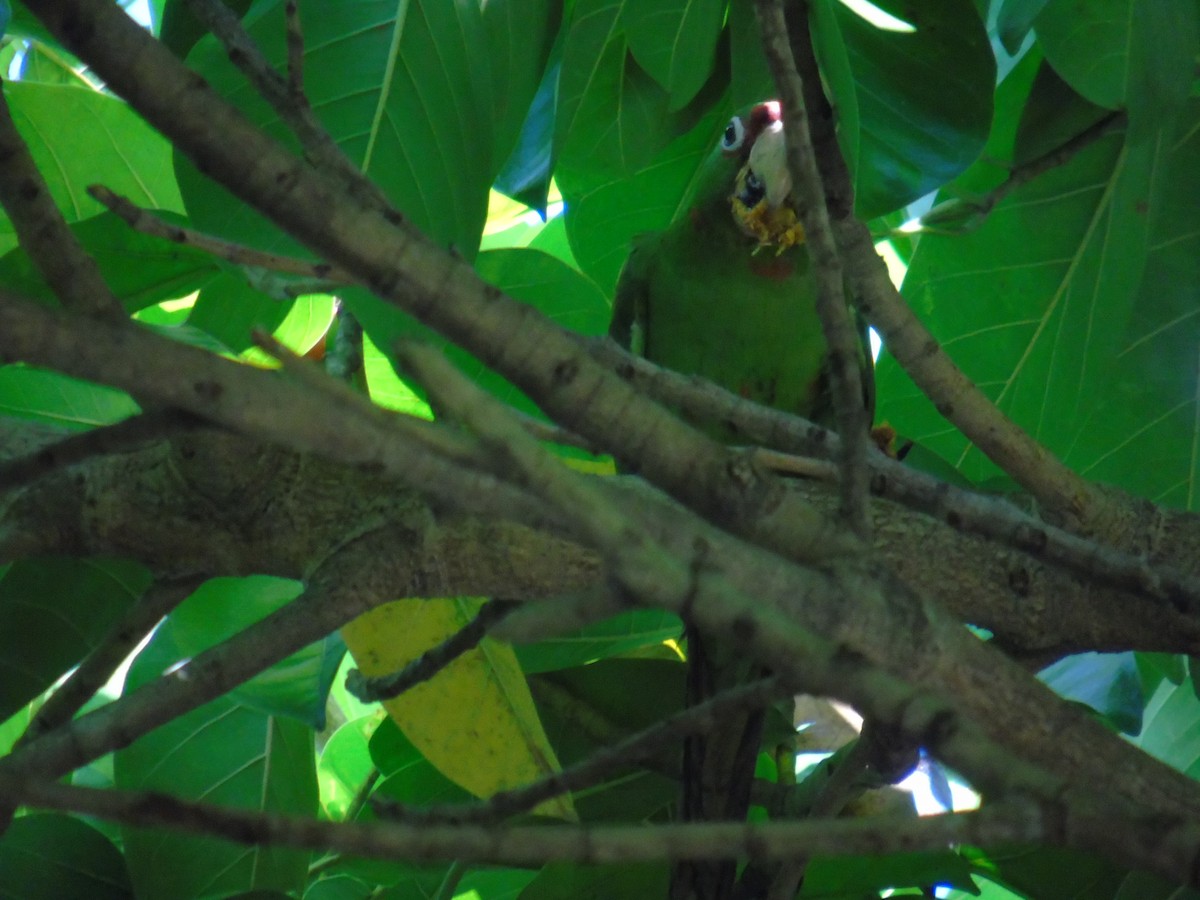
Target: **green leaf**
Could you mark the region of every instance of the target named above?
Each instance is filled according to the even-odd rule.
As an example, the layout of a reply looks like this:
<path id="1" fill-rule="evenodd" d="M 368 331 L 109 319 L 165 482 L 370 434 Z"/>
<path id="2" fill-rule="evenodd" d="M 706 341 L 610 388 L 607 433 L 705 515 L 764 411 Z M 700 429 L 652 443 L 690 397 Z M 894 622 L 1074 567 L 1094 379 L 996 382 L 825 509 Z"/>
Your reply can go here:
<path id="1" fill-rule="evenodd" d="M 1142 727 L 1143 696 L 1133 652 L 1111 654 L 1087 653 L 1074 655 L 1058 661 L 1039 673 L 1039 679 L 1062 697 L 1086 704 L 1108 719 L 1122 731 L 1128 734 L 1137 734 Z"/>
<path id="2" fill-rule="evenodd" d="M 576 668 L 546 673 L 530 678 L 530 685 L 548 736 L 565 766 L 585 758 L 601 747 L 611 745 L 681 709 L 684 698 L 685 665 L 677 661 L 637 659 L 611 659 Z M 655 772 L 636 770 L 616 776 L 600 785 L 573 795 L 575 808 L 583 822 L 618 822 L 663 820 L 678 797 L 678 781 Z"/>
<path id="3" fill-rule="evenodd" d="M 520 900 L 642 900 L 646 898 L 667 896 L 669 883 L 669 866 L 665 863 L 592 865 L 584 867 L 559 863 L 551 863 L 545 867 L 520 895 Z"/>
<path id="4" fill-rule="evenodd" d="M 802 898 L 853 897 L 890 888 L 923 887 L 935 884 L 967 889 L 974 885 L 971 877 L 974 867 L 959 855 L 949 851 L 895 854 L 884 856 L 863 856 L 828 858 L 817 857 L 811 861 L 806 870 L 802 888 L 798 896 Z"/>
<path id="5" fill-rule="evenodd" d="M 313 0 L 303 6 L 305 46 L 304 64 L 306 91 L 317 116 L 351 161 L 371 177 L 422 232 L 434 241 L 472 258 L 486 218 L 488 190 L 509 149 L 495 146 L 496 90 L 490 80 L 488 45 L 479 4 L 419 0 L 399 5 L 381 0 L 345 3 L 334 0 Z M 200 175 L 185 159 L 177 156 L 180 184 L 193 219 L 199 228 L 266 249 L 302 254 L 296 244 L 236 199 Z M 253 91 L 210 36 L 197 43 L 187 61 L 254 122 L 289 144 L 294 143 L 271 109 Z M 282 0 L 253 6 L 246 20 L 247 29 L 269 59 L 282 70 L 286 54 Z M 528 72 L 518 67 L 509 69 L 514 84 L 528 78 Z"/>
<path id="6" fill-rule="evenodd" d="M 374 887 L 366 882 L 350 875 L 343 874 L 330 877 L 323 877 L 312 883 L 304 893 L 304 900 L 361 900 L 365 897 L 371 897 Z"/>
<path id="7" fill-rule="evenodd" d="M 5 84 L 4 93 L 15 123 L 46 183 L 55 203 L 69 224 L 104 212 L 104 207 L 85 193 L 88 186 L 99 182 L 141 207 L 182 212 L 182 203 L 172 170 L 169 145 L 123 102 L 93 90 L 75 86 L 13 82 Z M 6 252 L 16 244 L 11 222 L 0 215 L 0 251 Z"/>
<path id="8" fill-rule="evenodd" d="M 682 628 L 679 619 L 672 614 L 659 610 L 633 610 L 568 634 L 529 645 L 517 646 L 516 651 L 524 671 L 529 674 L 573 667 L 655 645 L 680 636 Z"/>
<path id="9" fill-rule="evenodd" d="M 1004 0 L 996 21 L 996 28 L 1002 44 L 1008 53 L 1014 55 L 1019 51 L 1033 25 L 1034 20 L 1049 0 Z"/>
<path id="10" fill-rule="evenodd" d="M 344 821 L 357 796 L 370 779 L 375 768 L 369 752 L 369 740 L 383 719 L 381 712 L 360 717 L 341 726 L 326 743 L 318 764 L 318 780 L 321 796 L 321 808 L 323 816 L 332 821 Z"/>
<path id="11" fill-rule="evenodd" d="M 474 796 L 447 778 L 416 749 L 391 718 L 382 721 L 372 734 L 369 743 L 370 757 L 384 778 L 376 790 L 377 795 L 415 806 L 439 805 L 453 803 L 469 803 L 474 801 Z"/>
<path id="12" fill-rule="evenodd" d="M 621 12 L 621 18 L 630 51 L 641 67 L 670 94 L 669 109 L 673 111 L 683 108 L 697 95 L 712 71 L 725 5 L 723 0 L 627 0 Z"/>
<path id="13" fill-rule="evenodd" d="M 1195 209 L 1190 200 L 1200 188 L 1200 128 L 1200 102 L 1192 101 L 1175 137 L 1163 141 L 1163 164 L 1153 175 L 1161 189 L 1157 206 L 1144 214 L 1154 223 L 1142 277 L 1132 290 L 1126 327 L 1112 356 L 1103 362 L 1110 378 L 1096 392 L 1092 405 L 1064 455 L 1067 463 L 1088 480 L 1116 484 L 1155 502 L 1195 510 L 1200 502 L 1200 455 L 1194 438 L 1200 411 L 1196 363 L 1195 327 L 1200 301 L 1200 239 L 1195 230 Z"/>
<path id="14" fill-rule="evenodd" d="M 0 721 L 4 720 L 48 688 L 98 644 L 110 625 L 135 602 L 151 581 L 148 573 L 135 563 L 119 560 L 79 560 L 64 558 L 19 560 L 6 568 L 0 581 Z"/>
<path id="15" fill-rule="evenodd" d="M 730 39 L 731 73 L 730 80 L 733 109 L 741 109 L 774 96 L 777 91 L 762 49 L 762 43 L 753 3 L 749 0 L 732 0 L 729 6 L 728 18 Z"/>
<path id="16" fill-rule="evenodd" d="M 69 226 L 84 251 L 94 259 L 106 284 L 127 311 L 132 313 L 165 300 L 178 298 L 197 290 L 220 271 L 211 256 L 195 249 L 133 230 L 113 213 L 106 212 Z M 54 302 L 54 295 L 23 248 L 16 247 L 0 259 L 0 283 L 13 292 L 30 298 Z M 182 217 L 164 212 L 163 217 L 173 224 L 184 224 Z"/>
<path id="17" fill-rule="evenodd" d="M 1200 773 L 1200 703 L 1190 678 L 1178 685 L 1163 680 L 1145 705 L 1143 732 L 1134 742 L 1152 756 L 1194 778 Z"/>
<path id="18" fill-rule="evenodd" d="M 23 900 L 60 900 L 71 896 L 91 900 L 133 900 L 134 896 L 125 862 L 119 850 L 100 832 L 76 818 L 60 814 L 43 813 L 16 817 L 0 839 L 0 895 Z"/>
<path id="19" fill-rule="evenodd" d="M 865 220 L 899 208 L 940 187 L 962 172 L 978 157 L 988 136 L 996 65 L 984 26 L 970 0 L 957 0 L 916 6 L 893 0 L 873 4 L 893 19 L 882 25 L 872 24 L 836 0 L 824 0 L 813 5 L 814 44 L 839 120 L 839 138 L 854 178 L 856 211 Z"/>
<path id="20" fill-rule="evenodd" d="M 209 32 L 194 16 L 185 2 L 170 2 L 165 4 L 161 18 L 159 33 L 160 40 L 180 58 L 184 58 L 197 41 Z M 250 7 L 252 0 L 222 0 L 240 19 Z M 307 29 L 308 22 L 304 21 L 303 25 Z"/>
<path id="21" fill-rule="evenodd" d="M 266 576 L 250 576 L 242 578 L 217 578 L 205 582 L 170 615 L 157 634 L 157 653 L 181 660 L 193 657 L 274 612 L 299 595 L 302 587 L 294 581 Z M 324 728 L 326 696 L 345 651 L 340 638 L 335 634 L 312 644 L 276 664 L 235 689 L 231 695 L 244 704 L 268 714 L 290 716 L 318 730 Z"/>
<path id="22" fill-rule="evenodd" d="M 251 333 L 257 328 L 272 334 L 281 324 L 292 307 L 291 302 L 271 298 L 250 286 L 240 273 L 226 269 L 218 275 L 201 290 L 188 317 L 187 323 L 205 332 L 235 352 L 241 352 L 252 346 Z"/>
<path id="23" fill-rule="evenodd" d="M 544 77 L 560 23 L 562 10 L 560 0 L 491 0 L 482 6 L 483 27 L 487 44 L 487 58 L 490 63 L 494 102 L 492 108 L 496 147 L 495 163 L 502 162 L 512 152 L 529 114 L 531 104 L 547 83 Z"/>
<path id="24" fill-rule="evenodd" d="M 1173 116 L 1187 97 L 1191 82 L 1179 74 L 1193 65 L 1200 43 L 1197 5 L 1191 0 L 1163 0 L 1149 5 L 1129 0 L 1093 0 L 1087 4 L 1058 2 L 1048 3 L 1033 23 L 1047 60 L 1074 89 L 1097 105 L 1110 109 L 1127 108 L 1132 122 L 1148 122 L 1156 127 Z"/>
<path id="25" fill-rule="evenodd" d="M 1014 847 L 988 851 L 988 859 L 996 868 L 997 874 L 993 876 L 1004 885 L 1033 900 L 1055 900 L 1068 896 L 1074 900 L 1111 900 L 1129 871 L 1125 868 L 1100 856 L 1079 851 L 1054 848 Z"/>
<path id="26" fill-rule="evenodd" d="M 102 385 L 92 384 L 47 370 L 16 364 L 0 367 L 0 415 L 41 422 L 76 429 L 112 424 L 140 412 L 140 408 L 125 392 Z"/>
<path id="27" fill-rule="evenodd" d="M 1007 196 L 976 230 L 957 235 L 923 234 L 902 289 L 906 298 L 953 359 L 1013 419 L 1083 475 L 1154 495 L 1187 478 L 1188 467 L 1147 466 L 1142 433 L 1154 429 L 1153 457 L 1189 453 L 1184 432 L 1164 444 L 1164 434 L 1186 423 L 1165 420 L 1188 392 L 1180 390 L 1194 364 L 1169 373 L 1170 405 L 1145 399 L 1124 409 L 1122 392 L 1151 393 L 1163 383 L 1124 363 L 1131 350 L 1131 327 L 1150 317 L 1159 322 L 1191 297 L 1191 281 L 1160 297 L 1138 290 L 1144 274 L 1156 278 L 1161 268 L 1145 265 L 1152 246 L 1184 268 L 1196 264 L 1186 245 L 1194 231 L 1183 212 L 1169 214 L 1196 169 L 1188 150 L 1165 139 L 1133 145 L 1116 133 L 1088 146 L 1065 165 L 1049 171 Z M 997 471 L 936 413 L 885 354 L 878 368 L 879 415 L 980 482 Z M 1039 78 L 1032 90 L 1061 94 L 1054 78 Z M 1169 330 L 1148 335 L 1161 354 L 1163 342 L 1181 337 Z M 1149 224 L 1158 226 L 1152 241 Z"/>
<path id="28" fill-rule="evenodd" d="M 640 233 L 664 229 L 682 210 L 685 196 L 694 183 L 700 166 L 716 146 L 730 115 L 729 107 L 717 107 L 693 129 L 675 140 L 650 162 L 629 177 L 596 177 L 583 168 L 576 170 L 565 164 L 555 174 L 566 203 L 565 223 L 572 250 L 582 270 L 598 284 L 607 297 L 612 295 L 622 265 L 629 253 L 631 240 Z"/>
<path id="29" fill-rule="evenodd" d="M 115 784 L 121 789 L 163 791 L 179 797 L 250 810 L 305 816 L 315 815 L 318 800 L 312 730 L 293 720 L 269 716 L 226 696 L 189 712 L 160 727 L 114 754 Z M 264 846 L 247 846 L 171 830 L 122 827 L 126 855 L 138 900 L 181 900 L 255 889 L 300 891 L 307 879 L 308 852 Z M 160 631 L 135 660 L 129 672 L 127 690 L 154 679 L 176 660 L 174 649 Z"/>

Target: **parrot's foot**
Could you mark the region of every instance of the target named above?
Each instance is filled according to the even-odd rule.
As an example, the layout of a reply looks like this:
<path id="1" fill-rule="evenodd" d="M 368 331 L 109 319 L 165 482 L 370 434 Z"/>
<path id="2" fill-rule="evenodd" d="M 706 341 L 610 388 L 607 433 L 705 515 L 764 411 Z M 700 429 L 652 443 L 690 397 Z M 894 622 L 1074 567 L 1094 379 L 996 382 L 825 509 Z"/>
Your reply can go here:
<path id="1" fill-rule="evenodd" d="M 897 455 L 895 445 L 897 434 L 894 428 L 885 422 L 872 428 L 870 434 L 871 441 L 887 456 L 896 459 Z"/>

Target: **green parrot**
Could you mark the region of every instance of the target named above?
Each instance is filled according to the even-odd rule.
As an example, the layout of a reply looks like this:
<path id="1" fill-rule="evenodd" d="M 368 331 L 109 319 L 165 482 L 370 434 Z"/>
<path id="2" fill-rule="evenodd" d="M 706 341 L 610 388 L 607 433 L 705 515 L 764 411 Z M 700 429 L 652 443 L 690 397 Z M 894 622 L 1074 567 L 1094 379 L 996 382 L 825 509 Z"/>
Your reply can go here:
<path id="1" fill-rule="evenodd" d="M 787 167 L 780 104 L 768 100 L 732 117 L 698 176 L 682 212 L 664 232 L 638 236 L 618 281 L 609 336 L 633 352 L 676 372 L 700 375 L 746 398 L 832 427 L 835 421 L 828 372 L 828 349 L 816 308 L 816 279 L 795 209 Z M 681 819 L 693 821 L 743 821 L 748 811 L 750 787 L 762 737 L 763 712 L 735 716 L 711 733 L 684 741 Z M 688 703 L 695 703 L 763 673 L 752 664 L 688 626 Z M 679 864 L 672 875 L 671 900 L 721 900 L 735 896 L 735 862 Z M 869 357 L 864 348 L 864 404 L 873 406 Z M 717 438 L 734 443 L 737 435 L 717 430 Z"/>

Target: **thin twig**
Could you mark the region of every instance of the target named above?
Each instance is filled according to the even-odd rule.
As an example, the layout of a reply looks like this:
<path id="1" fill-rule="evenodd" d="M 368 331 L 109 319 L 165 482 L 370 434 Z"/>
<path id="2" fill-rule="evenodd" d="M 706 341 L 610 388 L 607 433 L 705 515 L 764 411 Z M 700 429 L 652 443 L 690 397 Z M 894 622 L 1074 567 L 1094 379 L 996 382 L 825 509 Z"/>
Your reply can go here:
<path id="1" fill-rule="evenodd" d="M 38 711 L 18 742 L 18 747 L 68 722 L 109 679 L 121 664 L 156 625 L 193 591 L 198 583 L 195 579 L 181 582 L 153 584 L 140 599 L 115 622 L 106 634 L 72 674 L 51 696 Z"/>
<path id="2" fill-rule="evenodd" d="M 788 168 L 799 195 L 801 217 L 818 280 L 817 309 L 828 346 L 828 362 L 841 445 L 841 515 L 850 528 L 863 538 L 869 538 L 867 460 L 869 441 L 862 370 L 863 348 L 848 307 L 839 251 L 832 232 L 821 174 L 817 166 L 810 135 L 803 87 L 791 50 L 781 0 L 757 0 L 756 7 L 762 44 L 782 103 Z"/>
<path id="3" fill-rule="evenodd" d="M 350 384 L 356 384 L 363 371 L 364 365 L 364 335 L 362 327 L 358 320 L 343 303 L 338 303 L 336 315 L 337 326 L 332 346 L 327 347 L 324 361 L 325 369 L 331 377 Z"/>
<path id="4" fill-rule="evenodd" d="M 1053 818 L 1032 803 L 1015 800 L 974 811 L 919 818 L 883 817 L 829 821 L 606 826 L 544 825 L 495 828 L 415 826 L 392 822 L 340 823 L 187 801 L 157 792 L 108 790 L 0 776 L 0 798 L 37 808 L 84 813 L 127 824 L 217 836 L 237 842 L 339 852 L 347 856 L 414 861 L 450 860 L 519 866 L 542 865 L 549 861 L 589 863 L 649 861 L 743 856 L 754 859 L 789 859 L 798 853 L 836 855 L 932 850 L 959 843 L 990 845 L 1044 840 L 1055 834 Z M 1193 878 L 1184 861 L 1186 822 L 1155 830 L 1163 845 L 1154 867 L 1178 881 Z M 1155 823 L 1132 822 L 1125 827 L 1140 834 L 1156 828 Z"/>
<path id="5" fill-rule="evenodd" d="M 293 92 L 291 79 L 285 79 L 274 69 L 232 11 L 219 0 L 186 0 L 189 10 L 224 46 L 231 62 L 240 69 L 253 86 L 294 133 L 304 149 L 306 157 L 317 166 L 338 178 L 348 192 L 362 203 L 391 216 L 397 215 L 380 189 L 361 175 L 316 117 L 308 101 Z M 289 55 L 292 51 L 291 36 L 289 32 Z"/>
<path id="6" fill-rule="evenodd" d="M 287 0 L 285 8 L 288 84 L 288 89 L 292 102 L 300 106 L 309 106 L 304 90 L 304 40 L 297 0 Z"/>
<path id="7" fill-rule="evenodd" d="M 310 292 L 322 286 L 329 288 L 355 283 L 353 277 L 337 267 L 325 262 L 312 262 L 256 249 L 205 234 L 190 228 L 172 224 L 101 185 L 91 185 L 86 189 L 91 196 L 121 218 L 136 231 L 186 246 L 191 246 L 237 265 L 255 267 L 285 274 L 291 274 L 313 279 L 317 284 L 305 285 L 305 291 Z"/>
<path id="8" fill-rule="evenodd" d="M 952 234 L 978 227 L 999 203 L 1015 191 L 1046 172 L 1065 164 L 1081 151 L 1100 139 L 1121 129 L 1128 123 L 1125 111 L 1111 111 L 1083 130 L 1040 156 L 1012 168 L 1003 182 L 994 189 L 978 198 L 954 198 L 938 205 L 919 218 L 920 230 Z M 964 226 L 954 227 L 954 223 L 962 222 L 965 217 L 967 221 Z"/>
<path id="9" fill-rule="evenodd" d="M 100 427 L 65 438 L 25 456 L 0 463 L 0 493 L 25 485 L 44 477 L 97 456 L 130 451 L 154 440 L 192 430 L 203 425 L 201 420 L 181 410 L 166 410 L 136 415 L 109 426 Z"/>
<path id="10" fill-rule="evenodd" d="M 493 599 L 483 604 L 474 618 L 462 628 L 444 641 L 410 662 L 400 671 L 381 676 L 367 677 L 355 668 L 349 672 L 345 684 L 347 691 L 360 700 L 367 703 L 393 698 L 430 679 L 463 654 L 477 647 L 493 625 L 501 620 L 518 605 L 513 601 Z"/>
<path id="11" fill-rule="evenodd" d="M 418 808 L 402 807 L 392 801 L 382 800 L 375 802 L 380 812 L 409 823 L 452 824 L 493 824 L 526 812 L 557 796 L 596 785 L 614 773 L 639 763 L 677 744 L 681 737 L 710 731 L 720 726 L 725 717 L 750 709 L 758 709 L 785 694 L 777 678 L 765 678 L 724 691 L 704 702 L 677 712 L 613 745 L 600 748 L 582 761 L 557 773 L 552 773 L 522 788 L 497 793 L 481 804 Z"/>

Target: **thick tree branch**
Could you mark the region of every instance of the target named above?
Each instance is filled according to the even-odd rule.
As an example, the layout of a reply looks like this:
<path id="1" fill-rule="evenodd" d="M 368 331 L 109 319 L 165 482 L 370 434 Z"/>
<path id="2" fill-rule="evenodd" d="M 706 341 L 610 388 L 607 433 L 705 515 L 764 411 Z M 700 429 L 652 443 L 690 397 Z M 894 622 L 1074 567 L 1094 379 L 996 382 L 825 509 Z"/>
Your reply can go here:
<path id="1" fill-rule="evenodd" d="M 987 538 L 1068 570 L 1081 579 L 1163 600 L 1179 611 L 1190 615 L 1200 611 L 1200 580 L 1193 572 L 1197 555 L 1196 538 L 1200 538 L 1200 518 L 1189 513 L 1157 507 L 1147 501 L 1126 496 L 1117 501 L 1132 511 L 1137 532 L 1149 536 L 1149 543 L 1123 551 L 1067 532 L 1021 511 L 1005 497 L 987 496 L 959 488 L 875 452 L 867 457 L 872 494 L 926 514 L 964 533 Z M 755 404 L 706 380 L 671 372 L 627 353 L 610 341 L 589 342 L 591 354 L 635 385 L 698 423 L 718 423 L 751 443 L 792 453 L 828 458 L 836 456 L 839 445 L 837 436 L 819 426 L 783 412 Z"/>
<path id="2" fill-rule="evenodd" d="M 218 98 L 191 72 L 118 9 L 101 0 L 33 1 L 29 6 L 71 49 L 91 64 L 145 118 L 210 175 L 325 258 L 351 272 L 374 291 L 476 355 L 538 401 L 559 424 L 615 451 L 619 459 L 708 517 L 751 535 L 784 553 L 811 559 L 861 551 L 860 543 L 787 493 L 782 483 L 687 426 L 591 361 L 573 338 L 531 308 L 517 304 L 481 282 L 467 263 L 433 247 L 399 216 L 379 213 L 296 159 Z"/>

